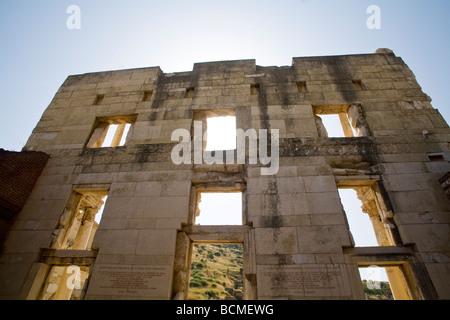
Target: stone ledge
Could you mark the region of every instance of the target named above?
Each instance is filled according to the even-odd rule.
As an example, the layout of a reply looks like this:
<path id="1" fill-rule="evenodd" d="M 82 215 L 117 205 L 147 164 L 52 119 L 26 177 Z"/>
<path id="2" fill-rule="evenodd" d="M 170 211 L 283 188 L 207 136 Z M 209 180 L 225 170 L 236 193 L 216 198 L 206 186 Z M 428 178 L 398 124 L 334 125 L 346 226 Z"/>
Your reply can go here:
<path id="1" fill-rule="evenodd" d="M 351 247 L 343 248 L 344 255 L 349 255 L 353 261 L 357 261 L 359 266 L 382 265 L 388 266 L 395 265 L 400 265 L 407 262 L 413 262 L 415 259 L 415 254 L 412 248 L 408 247 L 392 246 L 381 246 L 379 247 Z"/>
<path id="2" fill-rule="evenodd" d="M 184 226 L 182 231 L 186 233 L 189 238 L 193 241 L 198 242 L 204 242 L 211 243 L 215 242 L 220 243 L 234 243 L 243 242 L 245 237 L 252 228 L 247 225 L 236 225 L 218 226 L 210 225 L 206 226 L 194 225 Z"/>
<path id="3" fill-rule="evenodd" d="M 75 250 L 67 249 L 69 250 L 46 248 L 41 248 L 39 262 L 51 265 L 65 266 L 69 265 L 88 266 L 94 263 L 98 253 L 98 249 L 90 250 Z"/>

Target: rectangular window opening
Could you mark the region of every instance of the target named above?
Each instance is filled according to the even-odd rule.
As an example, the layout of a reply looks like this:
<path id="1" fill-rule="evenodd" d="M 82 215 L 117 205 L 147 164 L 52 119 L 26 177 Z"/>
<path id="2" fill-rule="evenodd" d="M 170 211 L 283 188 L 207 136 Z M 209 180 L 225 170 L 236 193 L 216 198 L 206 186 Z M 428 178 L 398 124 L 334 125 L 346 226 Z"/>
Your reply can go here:
<path id="1" fill-rule="evenodd" d="M 152 97 L 153 93 L 153 90 L 146 90 L 148 91 L 144 91 L 143 100 L 144 101 L 150 101 Z"/>
<path id="2" fill-rule="evenodd" d="M 240 243 L 233 244 L 227 243 L 194 243 L 192 249 L 190 275 L 188 296 L 190 300 L 243 300 L 244 294 L 243 267 L 243 245 Z"/>
<path id="3" fill-rule="evenodd" d="M 370 135 L 368 126 L 361 106 L 356 104 L 351 105 L 334 105 L 314 106 L 313 109 L 316 125 L 318 131 L 319 137 L 358 137 Z"/>
<path id="4" fill-rule="evenodd" d="M 206 118 L 206 132 L 207 130 L 205 151 L 222 150 L 231 150 L 236 149 L 236 116 L 218 116 L 216 117 L 210 117 Z"/>
<path id="5" fill-rule="evenodd" d="M 186 88 L 185 97 L 188 98 L 192 98 L 194 96 L 195 88 L 193 87 L 188 87 L 190 88 Z"/>
<path id="6" fill-rule="evenodd" d="M 103 189 L 99 190 L 88 189 L 90 190 L 74 190 L 68 204 L 59 220 L 60 225 L 55 230 L 53 234 L 53 242 L 51 247 L 55 249 L 66 250 L 92 250 L 92 245 L 96 231 L 101 220 L 108 194 L 107 190 Z M 44 282 L 40 296 L 40 300 L 78 300 L 82 298 L 83 290 L 85 282 L 89 276 L 89 266 L 81 265 L 76 265 L 76 261 L 71 265 L 54 265 L 50 270 Z"/>
<path id="7" fill-rule="evenodd" d="M 306 82 L 304 81 L 299 81 L 301 82 L 297 82 L 297 88 L 299 93 L 305 93 L 307 90 L 306 86 Z"/>
<path id="8" fill-rule="evenodd" d="M 361 91 L 365 90 L 365 87 L 362 81 L 363 80 L 357 79 L 353 80 L 352 81 L 352 82 L 356 90 Z"/>
<path id="9" fill-rule="evenodd" d="M 194 223 L 197 225 L 243 225 L 242 204 L 242 192 L 200 192 L 198 195 L 198 204 Z"/>
<path id="10" fill-rule="evenodd" d="M 259 93 L 260 89 L 260 85 L 258 84 L 251 84 L 250 91 L 251 95 L 257 95 Z"/>
<path id="11" fill-rule="evenodd" d="M 338 190 L 342 205 L 344 209 L 349 226 L 355 245 L 356 246 L 379 246 L 376 236 L 373 225 L 370 219 L 368 214 L 362 211 L 362 202 L 358 199 L 356 191 L 352 189 L 342 188 L 338 188 Z"/>
<path id="12" fill-rule="evenodd" d="M 60 249 L 91 250 L 92 245 L 96 231 L 100 223 L 106 201 L 108 196 L 107 191 L 103 190 L 93 191 L 74 191 L 70 201 L 63 215 L 60 219 L 60 224 L 57 228 L 57 232 L 51 248 Z"/>
<path id="13" fill-rule="evenodd" d="M 137 115 L 130 115 L 128 116 L 104 117 L 100 117 L 96 119 L 93 130 L 86 145 L 87 149 L 88 148 L 117 147 L 125 145 L 129 136 L 130 130 L 136 119 Z"/>
<path id="14" fill-rule="evenodd" d="M 429 160 L 434 162 L 435 161 L 444 161 L 444 158 L 442 153 L 429 153 L 428 156 Z"/>
<path id="15" fill-rule="evenodd" d="M 103 94 L 98 94 L 95 99 L 94 101 L 94 105 L 99 105 L 103 102 L 105 95 Z"/>

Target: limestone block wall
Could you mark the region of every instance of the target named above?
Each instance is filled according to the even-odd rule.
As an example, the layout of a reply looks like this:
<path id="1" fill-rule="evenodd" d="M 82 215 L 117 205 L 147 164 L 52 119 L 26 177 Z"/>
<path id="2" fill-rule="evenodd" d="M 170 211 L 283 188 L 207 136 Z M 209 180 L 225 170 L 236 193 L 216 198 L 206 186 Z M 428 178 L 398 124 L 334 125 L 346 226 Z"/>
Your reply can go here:
<path id="1" fill-rule="evenodd" d="M 188 299 L 190 248 L 196 242 L 243 243 L 245 299 L 365 299 L 357 267 L 375 264 L 392 268 L 392 282 L 398 281 L 408 288 L 395 291 L 397 298 L 428 299 L 449 299 L 449 201 L 439 181 L 450 170 L 449 131 L 448 125 L 423 92 L 409 67 L 390 50 L 382 49 L 373 54 L 320 57 L 294 58 L 291 66 L 263 67 L 250 60 L 196 63 L 189 72 L 165 73 L 158 67 L 103 72 L 69 76 L 58 91 L 28 140 L 25 149 L 50 153 L 50 159 L 6 241 L 0 267 L 0 296 L 4 299 L 41 299 L 43 290 L 53 296 L 48 280 L 53 266 L 83 265 L 85 278 L 78 289 L 77 298 L 85 299 Z M 170 153 L 177 142 L 170 140 L 173 130 L 185 129 L 194 134 L 194 120 L 209 113 L 216 114 L 236 114 L 236 128 L 279 130 L 279 169 L 275 175 L 261 175 L 261 163 L 213 165 L 191 163 L 175 165 Z M 89 195 L 100 190 L 109 195 L 90 249 L 76 250 L 54 247 L 76 195 Z M 196 193 L 204 188 L 211 190 L 240 190 L 243 194 L 243 226 L 195 226 Z M 373 216 L 380 247 L 355 248 L 337 188 L 357 188 L 366 209 Z M 357 110 L 354 122 L 360 133 L 344 138 L 326 137 L 317 119 L 324 114 L 346 114 L 351 105 Z M 131 123 L 124 146 L 99 147 L 93 143 L 93 135 L 100 142 L 106 125 Z M 55 289 L 55 297 L 68 295 Z"/>

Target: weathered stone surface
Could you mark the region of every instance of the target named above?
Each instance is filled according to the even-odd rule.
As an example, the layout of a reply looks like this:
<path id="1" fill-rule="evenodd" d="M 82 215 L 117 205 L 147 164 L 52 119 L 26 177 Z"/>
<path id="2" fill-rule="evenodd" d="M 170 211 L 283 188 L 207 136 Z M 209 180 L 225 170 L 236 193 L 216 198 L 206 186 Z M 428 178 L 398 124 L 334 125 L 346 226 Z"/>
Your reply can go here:
<path id="1" fill-rule="evenodd" d="M 0 297 L 4 299 L 35 299 L 70 296 L 70 292 L 54 287 L 67 276 L 62 269 L 78 262 L 91 270 L 82 274 L 90 279 L 76 297 L 87 299 L 188 299 L 190 254 L 192 243 L 243 243 L 245 299 L 364 299 L 357 266 L 377 265 L 402 269 L 402 276 L 390 271 L 391 284 L 408 283 L 393 291 L 400 297 L 415 299 L 449 299 L 450 248 L 448 238 L 450 204 L 445 176 L 450 169 L 449 127 L 423 92 L 406 64 L 390 50 L 383 49 L 374 54 L 294 58 L 290 67 L 257 67 L 255 60 L 196 63 L 192 71 L 166 74 L 158 67 L 113 71 L 69 76 L 58 91 L 28 140 L 24 150 L 43 151 L 51 157 L 11 230 L 0 261 Z M 195 121 L 203 121 L 210 115 L 236 115 L 236 128 L 255 131 L 261 138 L 261 129 L 279 132 L 279 167 L 275 174 L 263 175 L 261 169 L 269 166 L 247 156 L 244 163 L 205 164 L 195 162 Z M 73 222 L 85 227 L 87 217 L 76 222 L 77 194 L 92 194 L 98 190 L 108 195 L 98 229 L 93 228 L 90 240 L 96 255 L 53 246 Z M 205 192 L 242 192 L 242 226 L 193 226 L 198 209 L 198 193 Z M 375 249 L 355 247 L 337 188 L 352 188 L 357 190 L 364 212 L 369 215 L 381 245 Z M 125 123 L 131 126 L 123 146 L 101 147 L 108 125 Z M 178 165 L 172 161 L 171 152 L 180 140 L 171 140 L 176 129 L 189 133 L 187 155 L 190 161 Z M 346 137 L 328 137 L 318 117 L 330 114 L 338 115 Z M 220 151 L 213 156 L 228 154 Z"/>

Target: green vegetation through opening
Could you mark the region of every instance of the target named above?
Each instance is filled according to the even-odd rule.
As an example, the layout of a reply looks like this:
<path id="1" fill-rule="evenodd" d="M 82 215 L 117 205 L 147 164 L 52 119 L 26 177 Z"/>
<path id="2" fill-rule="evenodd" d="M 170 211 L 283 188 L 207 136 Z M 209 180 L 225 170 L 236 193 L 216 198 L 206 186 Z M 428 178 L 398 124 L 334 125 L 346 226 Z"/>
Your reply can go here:
<path id="1" fill-rule="evenodd" d="M 243 251 L 242 244 L 194 244 L 192 253 L 190 277 L 189 300 L 243 300 Z"/>

